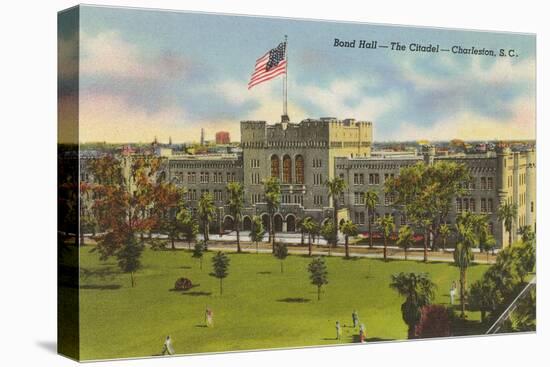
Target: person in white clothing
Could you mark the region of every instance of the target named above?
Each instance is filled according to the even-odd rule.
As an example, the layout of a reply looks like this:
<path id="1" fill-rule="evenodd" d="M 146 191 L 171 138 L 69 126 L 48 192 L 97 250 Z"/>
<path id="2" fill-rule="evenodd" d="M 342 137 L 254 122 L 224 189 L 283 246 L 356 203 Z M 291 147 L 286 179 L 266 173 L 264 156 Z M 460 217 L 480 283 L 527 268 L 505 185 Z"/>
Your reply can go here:
<path id="1" fill-rule="evenodd" d="M 171 340 L 170 336 L 167 336 L 165 341 L 164 344 L 162 355 L 168 354 L 169 355 L 173 355 L 174 353 L 174 349 L 173 349 Z"/>

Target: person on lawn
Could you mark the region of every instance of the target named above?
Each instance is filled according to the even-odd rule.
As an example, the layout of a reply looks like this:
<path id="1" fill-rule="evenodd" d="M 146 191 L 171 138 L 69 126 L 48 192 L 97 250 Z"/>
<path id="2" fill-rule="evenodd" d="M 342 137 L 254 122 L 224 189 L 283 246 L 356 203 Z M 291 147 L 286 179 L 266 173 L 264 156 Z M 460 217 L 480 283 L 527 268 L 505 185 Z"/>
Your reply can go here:
<path id="1" fill-rule="evenodd" d="M 359 321 L 358 314 L 356 310 L 355 309 L 352 313 L 353 328 L 357 328 Z"/>
<path id="2" fill-rule="evenodd" d="M 336 321 L 336 340 L 340 340 L 341 338 L 341 329 L 339 321 Z"/>
<path id="3" fill-rule="evenodd" d="M 361 324 L 360 326 L 359 335 L 360 343 L 364 343 L 366 339 L 365 329 L 364 324 Z"/>
<path id="4" fill-rule="evenodd" d="M 213 311 L 209 308 L 207 306 L 205 313 L 205 317 L 206 325 L 207 327 L 211 327 L 214 325 L 213 322 Z"/>
<path id="5" fill-rule="evenodd" d="M 173 348 L 170 336 L 167 336 L 165 340 L 163 348 L 162 355 L 169 354 L 167 355 L 172 355 L 175 353 Z"/>

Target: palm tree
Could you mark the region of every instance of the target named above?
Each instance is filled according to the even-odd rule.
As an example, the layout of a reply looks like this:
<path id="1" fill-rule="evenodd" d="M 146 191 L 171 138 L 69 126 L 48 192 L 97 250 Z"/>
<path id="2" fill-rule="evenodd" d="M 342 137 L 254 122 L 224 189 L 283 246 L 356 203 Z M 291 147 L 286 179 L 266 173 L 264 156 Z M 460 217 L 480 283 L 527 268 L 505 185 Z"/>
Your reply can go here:
<path id="1" fill-rule="evenodd" d="M 509 235 L 508 245 L 512 245 L 512 229 L 513 223 L 517 216 L 517 205 L 504 202 L 499 206 L 497 210 L 497 214 L 498 220 L 502 222 L 505 228 Z"/>
<path id="2" fill-rule="evenodd" d="M 378 194 L 374 191 L 367 191 L 365 194 L 365 205 L 368 211 L 368 217 L 369 239 L 369 247 L 371 248 L 373 247 L 372 224 L 374 220 L 375 209 L 379 201 Z"/>
<path id="3" fill-rule="evenodd" d="M 410 226 L 407 225 L 403 226 L 399 229 L 399 234 L 397 242 L 397 245 L 403 248 L 404 250 L 405 256 L 405 260 L 407 260 L 408 249 L 413 246 L 415 242 L 414 237 L 414 233 Z"/>
<path id="4" fill-rule="evenodd" d="M 427 274 L 423 273 L 402 273 L 391 275 L 391 280 L 390 287 L 406 298 L 401 307 L 402 315 L 404 321 L 408 326 L 408 338 L 412 340 L 415 336 L 415 327 L 420 319 L 421 313 L 421 308 L 430 304 L 434 298 L 436 286 L 431 280 Z"/>
<path id="5" fill-rule="evenodd" d="M 279 208 L 281 199 L 281 190 L 279 180 L 275 177 L 271 177 L 264 181 L 264 186 L 265 198 L 269 215 L 270 224 L 269 229 L 269 240 L 272 246 L 272 252 L 273 250 L 273 246 L 275 239 L 275 234 L 273 222 L 274 215 L 277 209 Z"/>
<path id="6" fill-rule="evenodd" d="M 384 250 L 383 255 L 384 257 L 384 261 L 387 261 L 387 240 L 388 238 L 395 228 L 395 226 L 393 216 L 389 215 L 384 215 L 378 219 L 378 225 L 382 231 L 384 240 Z"/>
<path id="7" fill-rule="evenodd" d="M 203 235 L 206 249 L 207 247 L 207 242 L 209 239 L 209 225 L 212 219 L 216 212 L 216 209 L 213 203 L 213 197 L 209 192 L 205 192 L 201 197 L 198 204 L 198 215 L 203 226 Z"/>
<path id="8" fill-rule="evenodd" d="M 341 232 L 344 234 L 345 238 L 345 257 L 349 259 L 349 237 L 352 236 L 352 237 L 357 236 L 358 232 L 357 227 L 351 220 L 346 220 L 340 227 Z"/>
<path id="9" fill-rule="evenodd" d="M 237 252 L 240 253 L 241 252 L 240 239 L 240 232 L 241 212 L 243 207 L 244 201 L 244 194 L 243 187 L 240 183 L 236 182 L 229 182 L 226 187 L 228 192 L 228 201 L 227 203 L 230 211 L 234 218 L 237 242 Z"/>
<path id="10" fill-rule="evenodd" d="M 466 279 L 466 272 L 473 259 L 473 254 L 472 249 L 478 245 L 480 236 L 487 226 L 487 217 L 483 215 L 477 215 L 469 212 L 464 212 L 457 219 L 457 227 L 458 241 L 455 248 L 454 255 L 454 259 L 455 265 L 460 269 L 460 291 L 461 313 L 461 317 L 465 317 L 465 301 Z"/>
<path id="11" fill-rule="evenodd" d="M 318 226 L 316 221 L 312 218 L 310 217 L 306 217 L 302 222 L 302 227 L 304 231 L 308 234 L 308 256 L 312 256 L 312 237 L 314 236 Z"/>
<path id="12" fill-rule="evenodd" d="M 444 253 L 446 249 L 446 245 L 447 241 L 451 234 L 451 229 L 449 225 L 445 223 L 444 223 L 440 225 L 439 230 L 439 235 L 441 239 L 443 247 L 443 248 Z"/>
<path id="13" fill-rule="evenodd" d="M 344 191 L 346 187 L 346 184 L 343 178 L 337 177 L 332 178 L 334 179 L 330 179 L 325 182 L 325 185 L 327 188 L 329 198 L 332 198 L 334 212 L 333 215 L 333 219 L 335 235 L 333 236 L 334 246 L 337 246 L 338 240 L 338 216 L 339 200 L 341 195 Z"/>

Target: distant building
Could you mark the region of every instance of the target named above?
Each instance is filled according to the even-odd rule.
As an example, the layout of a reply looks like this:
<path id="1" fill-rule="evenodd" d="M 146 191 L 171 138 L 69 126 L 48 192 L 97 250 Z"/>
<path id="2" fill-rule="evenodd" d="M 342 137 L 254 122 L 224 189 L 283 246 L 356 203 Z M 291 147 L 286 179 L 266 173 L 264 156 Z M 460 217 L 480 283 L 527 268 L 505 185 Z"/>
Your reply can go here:
<path id="1" fill-rule="evenodd" d="M 204 146 L 205 144 L 205 139 L 204 128 L 201 128 L 200 143 L 201 146 Z"/>
<path id="2" fill-rule="evenodd" d="M 220 131 L 215 134 L 215 136 L 216 144 L 221 145 L 226 144 L 230 144 L 230 136 L 229 132 L 224 131 Z"/>

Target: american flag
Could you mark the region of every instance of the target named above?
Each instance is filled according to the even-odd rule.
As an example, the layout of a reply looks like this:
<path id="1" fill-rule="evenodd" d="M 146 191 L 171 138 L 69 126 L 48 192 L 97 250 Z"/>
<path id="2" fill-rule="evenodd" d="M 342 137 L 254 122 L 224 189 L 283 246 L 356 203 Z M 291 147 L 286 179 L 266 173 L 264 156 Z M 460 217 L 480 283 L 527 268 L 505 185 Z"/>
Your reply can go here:
<path id="1" fill-rule="evenodd" d="M 274 78 L 279 75 L 286 74 L 286 66 L 287 62 L 286 57 L 286 42 L 281 42 L 277 47 L 270 50 L 264 55 L 256 61 L 255 69 L 248 84 L 248 89 L 249 89 L 256 85 Z"/>

